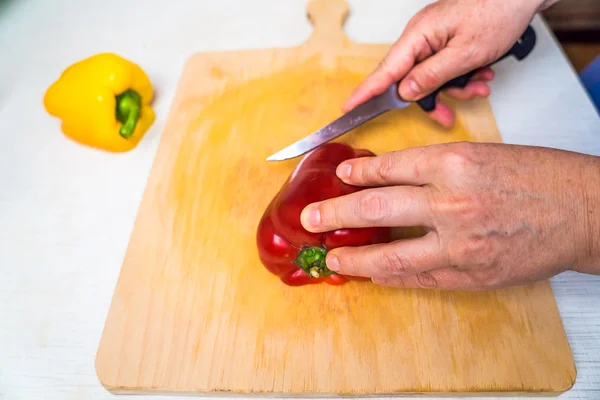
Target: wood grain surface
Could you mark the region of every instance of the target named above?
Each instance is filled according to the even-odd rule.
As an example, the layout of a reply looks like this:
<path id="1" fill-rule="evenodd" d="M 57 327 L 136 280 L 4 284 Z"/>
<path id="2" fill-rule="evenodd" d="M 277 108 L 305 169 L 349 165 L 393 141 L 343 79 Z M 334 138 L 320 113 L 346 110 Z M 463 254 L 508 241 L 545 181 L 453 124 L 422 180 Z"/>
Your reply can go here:
<path id="1" fill-rule="evenodd" d="M 286 287 L 260 265 L 255 244 L 256 225 L 266 206 L 299 160 L 274 164 L 265 162 L 265 157 L 338 117 L 341 105 L 353 89 L 377 64 L 390 46 L 352 43 L 340 30 L 349 10 L 342 0 L 310 2 L 308 12 L 315 29 L 312 37 L 300 47 L 250 51 L 196 54 L 187 62 L 158 150 L 111 305 L 96 360 L 97 375 L 104 386 L 115 393 L 168 393 L 218 395 L 307 396 L 353 396 L 425 394 L 466 395 L 555 395 L 572 387 L 577 373 L 549 282 L 485 293 L 385 289 L 369 283 L 353 283 L 338 287 L 319 285 L 297 288 Z M 457 124 L 447 131 L 428 120 L 419 109 L 412 107 L 383 115 L 339 139 L 358 147 L 366 147 L 377 153 L 419 145 L 453 141 L 501 141 L 487 100 L 455 104 Z"/>

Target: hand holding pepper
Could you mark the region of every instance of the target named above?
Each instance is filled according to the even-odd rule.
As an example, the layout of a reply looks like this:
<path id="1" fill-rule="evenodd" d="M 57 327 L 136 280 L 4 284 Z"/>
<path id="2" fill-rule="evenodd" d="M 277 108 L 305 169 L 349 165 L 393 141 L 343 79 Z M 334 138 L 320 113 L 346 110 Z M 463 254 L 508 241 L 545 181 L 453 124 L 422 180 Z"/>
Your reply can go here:
<path id="1" fill-rule="evenodd" d="M 335 174 L 337 165 L 345 160 L 357 157 L 372 156 L 371 152 L 364 150 L 355 150 L 346 145 L 338 143 L 328 143 L 306 155 L 268 206 L 259 223 L 257 234 L 257 245 L 261 261 L 270 272 L 276 275 L 287 285 L 296 286 L 326 282 L 333 285 L 342 284 L 349 280 L 365 280 L 364 278 L 343 276 L 328 269 L 325 260 L 328 251 L 336 247 L 366 245 L 390 241 L 391 229 L 384 227 L 376 227 L 356 229 L 336 229 L 322 233 L 312 233 L 305 230 L 300 223 L 300 214 L 303 208 L 312 202 L 357 192 L 364 188 L 344 184 Z"/>
<path id="2" fill-rule="evenodd" d="M 568 269 L 589 273 L 600 273 L 600 158 L 553 149 L 497 144 L 452 143 L 404 150 L 379 156 L 343 161 L 337 169 L 337 176 L 349 185 L 369 187 L 362 191 L 314 202 L 302 211 L 302 224 L 308 231 L 316 233 L 338 229 L 389 226 L 418 226 L 427 229 L 423 237 L 369 246 L 335 248 L 327 254 L 327 267 L 342 274 L 370 278 L 375 282 L 390 286 L 477 290 L 516 285 L 550 277 Z M 489 63 L 505 52 L 523 30 L 537 10 L 548 6 L 557 0 L 440 0 L 425 7 L 411 19 L 402 35 L 375 71 L 357 87 L 346 103 L 346 109 L 353 108 L 389 87 L 392 82 L 401 80 L 400 93 L 405 100 L 416 100 L 431 92 L 443 82 Z M 494 78 L 492 71 L 484 67 L 464 89 L 448 89 L 446 94 L 460 100 L 490 94 L 486 82 Z M 441 102 L 429 116 L 444 126 L 452 125 L 454 116 L 448 107 Z"/>
<path id="3" fill-rule="evenodd" d="M 329 269 L 347 275 L 372 278 L 374 282 L 389 286 L 471 290 L 482 290 L 522 284 L 550 277 L 568 269 L 586 273 L 600 274 L 600 157 L 544 148 L 498 144 L 470 143 L 451 143 L 408 149 L 377 156 L 343 161 L 336 170 L 339 178 L 348 184 L 370 188 L 334 198 L 314 202 L 304 209 L 301 218 L 303 226 L 310 232 L 318 233 L 332 230 L 387 226 L 424 227 L 427 233 L 422 237 L 369 246 L 335 248 L 328 253 L 326 264 Z"/>

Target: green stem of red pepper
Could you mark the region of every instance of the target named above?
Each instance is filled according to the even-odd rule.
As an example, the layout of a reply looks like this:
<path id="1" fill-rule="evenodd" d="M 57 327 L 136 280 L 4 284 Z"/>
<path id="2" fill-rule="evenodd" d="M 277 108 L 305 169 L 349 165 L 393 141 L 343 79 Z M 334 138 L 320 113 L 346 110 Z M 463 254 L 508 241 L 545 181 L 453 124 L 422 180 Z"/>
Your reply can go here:
<path id="1" fill-rule="evenodd" d="M 310 276 L 314 278 L 327 277 L 336 273 L 327 268 L 326 261 L 327 248 L 315 246 L 313 247 L 304 247 L 299 253 L 296 259 L 295 263 Z"/>

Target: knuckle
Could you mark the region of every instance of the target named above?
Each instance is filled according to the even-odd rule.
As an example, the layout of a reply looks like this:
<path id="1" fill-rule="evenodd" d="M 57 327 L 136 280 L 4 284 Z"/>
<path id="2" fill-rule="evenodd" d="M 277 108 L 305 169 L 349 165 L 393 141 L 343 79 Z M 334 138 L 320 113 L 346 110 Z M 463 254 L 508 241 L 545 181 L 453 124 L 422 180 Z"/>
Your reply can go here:
<path id="1" fill-rule="evenodd" d="M 379 162 L 375 164 L 373 174 L 377 179 L 383 182 L 390 180 L 393 174 L 395 167 L 395 163 L 394 158 L 388 155 L 384 155 L 379 157 Z"/>
<path id="2" fill-rule="evenodd" d="M 350 171 L 349 180 L 355 183 L 363 183 L 369 181 L 369 170 L 371 166 L 370 160 L 363 161 L 357 161 L 353 163 Z"/>
<path id="3" fill-rule="evenodd" d="M 438 282 L 436 278 L 429 273 L 427 272 L 423 272 L 416 275 L 416 280 L 418 285 L 423 288 L 437 288 L 438 286 Z"/>
<path id="4" fill-rule="evenodd" d="M 356 258 L 341 249 L 336 249 L 335 256 L 338 260 L 340 267 L 340 271 L 347 274 L 351 274 L 356 273 Z"/>
<path id="5" fill-rule="evenodd" d="M 470 223 L 476 222 L 482 218 L 484 213 L 484 206 L 480 198 L 476 195 L 466 195 L 462 196 L 457 196 L 454 200 L 456 207 L 454 211 L 455 216 L 461 220 Z"/>
<path id="6" fill-rule="evenodd" d="M 474 152 L 472 143 L 466 142 L 461 143 L 456 143 L 444 152 L 441 158 L 441 162 L 444 170 L 448 171 L 454 174 L 459 173 L 461 174 L 471 169 L 474 164 Z"/>
<path id="7" fill-rule="evenodd" d="M 463 224 L 463 229 L 471 228 L 479 223 L 487 217 L 489 218 L 489 212 L 486 213 L 484 201 L 478 194 L 455 194 L 440 196 L 431 194 L 428 198 L 429 208 L 433 215 L 441 218 L 459 221 Z"/>
<path id="8" fill-rule="evenodd" d="M 362 218 L 370 222 L 377 222 L 385 219 L 388 215 L 389 208 L 385 196 L 377 191 L 371 191 L 363 193 L 358 203 L 358 215 L 362 216 Z"/>
<path id="9" fill-rule="evenodd" d="M 321 224 L 328 226 L 339 226 L 342 222 L 343 218 L 341 208 L 337 200 L 330 200 L 322 203 L 320 208 L 321 218 Z"/>
<path id="10" fill-rule="evenodd" d="M 479 30 L 465 29 L 455 43 L 460 47 L 455 47 L 457 51 L 456 56 L 470 69 L 475 69 L 494 60 L 490 58 L 492 52 L 489 46 L 484 45 L 493 39 L 493 34 L 484 30 Z"/>
<path id="11" fill-rule="evenodd" d="M 475 36 L 465 47 L 463 52 L 461 52 L 463 56 L 466 63 L 474 68 L 480 67 L 485 64 L 486 60 L 481 50 L 481 44 L 480 46 L 481 41 Z"/>
<path id="12" fill-rule="evenodd" d="M 427 5 L 423 8 L 412 17 L 409 20 L 406 25 L 405 31 L 413 30 L 414 29 L 422 23 L 422 22 L 427 20 L 427 17 L 429 13 L 430 15 L 431 5 Z"/>
<path id="13" fill-rule="evenodd" d="M 479 235 L 475 235 L 468 238 L 461 243 L 455 251 L 452 258 L 454 261 L 451 265 L 469 265 L 471 269 L 486 269 L 494 265 L 495 261 L 493 252 L 494 250 L 492 242 L 487 238 Z"/>
<path id="14" fill-rule="evenodd" d="M 421 92 L 427 88 L 433 88 L 438 86 L 439 76 L 440 76 L 436 68 L 431 64 L 423 64 L 418 73 L 415 73 L 414 80 Z"/>
<path id="15" fill-rule="evenodd" d="M 394 251 L 390 252 L 384 252 L 382 255 L 384 262 L 383 261 L 384 269 L 384 273 L 388 276 L 392 276 L 396 277 L 408 275 L 412 269 L 412 265 L 409 259 L 401 255 Z"/>
<path id="16" fill-rule="evenodd" d="M 392 66 L 391 65 L 388 57 L 384 57 L 381 61 L 378 67 L 379 72 L 384 75 L 387 79 L 391 80 L 395 80 L 396 79 L 395 72 Z"/>
<path id="17" fill-rule="evenodd" d="M 477 236 L 467 241 L 469 247 L 474 255 L 478 256 L 479 259 L 483 260 L 487 259 L 491 255 L 493 248 L 491 240 L 486 237 Z"/>
<path id="18" fill-rule="evenodd" d="M 414 29 L 420 22 L 422 20 L 422 16 L 421 13 L 416 13 L 407 23 L 405 29 L 405 31 L 409 31 Z"/>
<path id="19" fill-rule="evenodd" d="M 477 52 L 477 49 L 478 45 L 472 41 L 475 39 L 475 35 L 471 35 L 470 40 L 464 43 L 460 52 L 459 53 L 462 59 L 462 61 L 472 61 L 474 57 Z"/>

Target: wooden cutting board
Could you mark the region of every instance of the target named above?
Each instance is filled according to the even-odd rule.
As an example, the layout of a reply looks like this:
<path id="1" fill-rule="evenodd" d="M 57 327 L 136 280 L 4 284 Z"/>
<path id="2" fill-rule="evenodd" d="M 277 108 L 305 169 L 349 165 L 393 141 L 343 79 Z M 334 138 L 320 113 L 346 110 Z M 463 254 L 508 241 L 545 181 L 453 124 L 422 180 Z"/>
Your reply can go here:
<path id="1" fill-rule="evenodd" d="M 142 201 L 105 326 L 96 361 L 97 374 L 104 387 L 116 393 L 173 393 L 206 395 L 329 396 L 508 394 L 555 395 L 572 387 L 577 373 L 550 285 L 546 281 L 524 287 L 481 293 L 446 292 L 429 290 L 397 290 L 379 287 L 369 282 L 333 286 L 286 287 L 262 267 L 255 246 L 256 225 L 265 208 L 299 160 L 268 164 L 264 158 L 340 115 L 341 105 L 353 89 L 379 62 L 390 46 L 353 43 L 341 30 L 349 9 L 343 0 L 323 0 L 310 2 L 307 10 L 315 31 L 305 44 L 293 48 L 198 54 L 191 57 L 184 70 Z M 428 120 L 415 106 L 385 114 L 339 139 L 355 146 L 369 148 L 377 153 L 426 144 L 455 141 L 501 141 L 487 100 L 456 104 L 457 124 L 447 131 Z"/>

